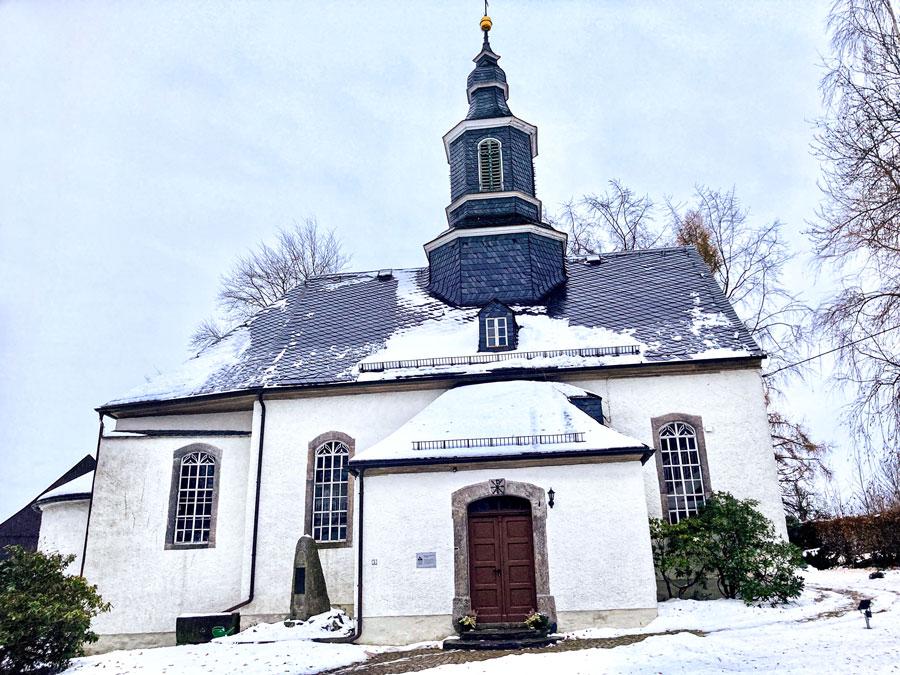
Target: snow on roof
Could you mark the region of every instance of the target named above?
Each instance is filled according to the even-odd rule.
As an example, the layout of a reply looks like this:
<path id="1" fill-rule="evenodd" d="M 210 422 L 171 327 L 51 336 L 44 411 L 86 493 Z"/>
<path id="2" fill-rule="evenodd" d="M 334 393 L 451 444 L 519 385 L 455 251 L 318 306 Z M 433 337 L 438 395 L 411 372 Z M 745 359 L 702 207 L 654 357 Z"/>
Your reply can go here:
<path id="1" fill-rule="evenodd" d="M 489 363 L 467 363 L 361 372 L 360 364 L 478 354 L 478 308 L 450 306 L 428 292 L 428 268 L 395 270 L 388 276 L 370 272 L 330 275 L 313 279 L 289 292 L 285 299 L 261 312 L 175 371 L 157 377 L 102 407 L 110 410 L 126 404 L 169 400 L 254 389 L 335 384 L 361 381 L 471 374 L 497 369 L 518 369 L 525 378 L 536 369 L 562 369 L 630 364 L 764 356 L 734 312 L 693 248 L 685 247 L 604 255 L 599 261 L 569 259 L 566 284 L 539 304 L 513 307 L 520 330 L 517 350 L 506 354 L 552 350 L 605 349 L 603 354 L 530 355 Z M 620 352 L 610 348 L 628 347 Z"/>
<path id="2" fill-rule="evenodd" d="M 90 471 L 41 495 L 37 500 L 38 503 L 48 500 L 60 500 L 63 498 L 78 495 L 90 494 L 92 490 L 94 471 Z"/>
<path id="3" fill-rule="evenodd" d="M 489 458 L 532 453 L 546 455 L 584 451 L 636 449 L 646 447 L 642 442 L 604 426 L 569 402 L 569 398 L 589 396 L 589 392 L 561 383 L 515 380 L 509 381 L 461 386 L 445 392 L 408 422 L 386 438 L 372 446 L 357 453 L 351 461 L 351 465 L 371 462 L 478 457 Z M 470 447 L 453 447 L 462 439 L 479 439 Z M 520 437 L 520 442 L 504 442 L 510 437 Z M 542 436 L 557 436 L 551 440 L 536 438 Z M 584 440 L 577 441 L 570 438 L 577 435 Z"/>
<path id="4" fill-rule="evenodd" d="M 174 399 L 189 396 L 202 389 L 211 378 L 239 362 L 240 358 L 251 345 L 251 334 L 248 326 L 240 326 L 216 343 L 185 362 L 178 369 L 149 378 L 146 383 L 133 389 L 116 402 L 149 399 Z"/>

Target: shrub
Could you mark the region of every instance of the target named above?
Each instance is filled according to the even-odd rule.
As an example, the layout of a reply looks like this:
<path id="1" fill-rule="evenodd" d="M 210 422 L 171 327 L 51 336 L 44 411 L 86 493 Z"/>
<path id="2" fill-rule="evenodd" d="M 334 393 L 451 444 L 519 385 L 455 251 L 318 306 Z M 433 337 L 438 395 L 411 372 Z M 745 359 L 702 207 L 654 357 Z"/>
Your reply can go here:
<path id="1" fill-rule="evenodd" d="M 650 529 L 652 548 L 655 566 L 666 587 L 668 598 L 683 598 L 690 590 L 693 594 L 699 587 L 706 588 L 707 578 L 706 571 L 700 561 L 705 557 L 705 539 L 698 520 L 689 518 L 673 524 L 657 519 L 650 519 Z"/>
<path id="2" fill-rule="evenodd" d="M 780 539 L 775 533 L 771 522 L 756 509 L 758 502 L 751 500 L 739 500 L 728 493 L 718 492 L 713 494 L 697 515 L 674 524 L 651 518 L 650 525 L 655 566 L 666 586 L 669 597 L 683 597 L 688 590 L 698 584 L 705 585 L 707 577 L 714 578 L 721 594 L 729 598 L 741 597 L 748 604 L 756 602 L 784 602 L 799 595 L 803 587 L 803 580 L 794 572 L 804 565 L 801 551 L 795 546 Z"/>
<path id="3" fill-rule="evenodd" d="M 807 558 L 811 564 L 820 569 L 841 565 L 856 566 L 879 566 L 886 567 L 900 564 L 900 509 L 894 509 L 871 515 L 848 516 L 804 523 L 802 527 L 809 545 L 803 547 L 818 550 Z"/>
<path id="4" fill-rule="evenodd" d="M 0 674 L 27 673 L 53 673 L 65 668 L 72 657 L 81 655 L 83 642 L 96 642 L 98 636 L 90 630 L 90 621 L 95 616 L 110 609 L 110 605 L 102 600 L 95 587 L 90 585 L 81 577 L 65 575 L 64 569 L 75 557 L 71 555 L 49 554 L 27 551 L 18 545 L 5 548 L 10 557 L 0 562 Z"/>

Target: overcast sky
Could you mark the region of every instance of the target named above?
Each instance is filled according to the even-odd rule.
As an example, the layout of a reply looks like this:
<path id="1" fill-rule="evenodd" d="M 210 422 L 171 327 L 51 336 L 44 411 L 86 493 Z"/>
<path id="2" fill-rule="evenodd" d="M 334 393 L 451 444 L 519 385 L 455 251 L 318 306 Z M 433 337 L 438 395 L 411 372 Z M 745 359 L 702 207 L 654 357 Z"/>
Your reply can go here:
<path id="1" fill-rule="evenodd" d="M 189 335 L 201 319 L 213 313 L 218 279 L 236 256 L 284 226 L 310 215 L 340 233 L 355 270 L 424 265 L 422 245 L 444 228 L 450 186 L 441 138 L 466 113 L 465 80 L 480 45 L 481 2 L 256 2 L 42 2 L 0 1 L 0 457 L 0 521 L 22 505 L 96 445 L 97 417 L 92 409 L 186 359 Z M 602 190 L 612 177 L 654 197 L 688 200 L 695 184 L 736 189 L 755 222 L 781 218 L 800 257 L 789 282 L 814 302 L 827 281 L 814 279 L 804 231 L 820 197 L 816 184 L 820 171 L 808 148 L 820 106 L 821 56 L 827 53 L 826 2 L 518 2 L 494 0 L 492 42 L 510 81 L 510 107 L 516 115 L 538 126 L 537 192 L 550 214 L 571 197 Z M 790 407 L 822 438 L 846 445 L 837 422 L 839 395 L 829 394 L 815 374 L 808 383 L 792 387 Z"/>

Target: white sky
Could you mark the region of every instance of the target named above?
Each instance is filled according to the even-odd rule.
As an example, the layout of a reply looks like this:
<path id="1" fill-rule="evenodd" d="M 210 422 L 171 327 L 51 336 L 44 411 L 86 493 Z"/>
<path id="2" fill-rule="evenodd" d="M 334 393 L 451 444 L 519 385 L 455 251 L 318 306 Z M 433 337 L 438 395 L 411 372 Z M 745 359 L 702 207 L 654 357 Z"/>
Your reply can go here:
<path id="1" fill-rule="evenodd" d="M 200 319 L 214 312 L 218 278 L 235 257 L 282 226 L 311 215 L 340 232 L 357 270 L 423 265 L 422 245 L 444 228 L 450 182 L 440 137 L 466 114 L 465 80 L 480 45 L 481 2 L 256 2 L 28 2 L 0 2 L 0 458 L 0 521 L 96 446 L 96 407 L 185 359 L 188 337 Z M 828 51 L 824 22 L 829 2 L 528 2 L 494 1 L 492 43 L 510 80 L 512 111 L 540 128 L 540 154 L 536 161 L 538 195 L 551 213 L 572 196 L 601 191 L 612 177 L 661 201 L 665 194 L 686 201 L 697 183 L 724 188 L 734 186 L 755 220 L 782 219 L 793 244 L 806 256 L 805 228 L 817 205 L 819 169 L 808 148 L 819 107 L 820 57 Z M 821 438 L 841 441 L 836 400 L 813 377 L 809 388 L 794 386 L 792 404 Z M 792 270 L 791 282 L 815 301 L 825 280 L 816 280 L 804 256 Z"/>

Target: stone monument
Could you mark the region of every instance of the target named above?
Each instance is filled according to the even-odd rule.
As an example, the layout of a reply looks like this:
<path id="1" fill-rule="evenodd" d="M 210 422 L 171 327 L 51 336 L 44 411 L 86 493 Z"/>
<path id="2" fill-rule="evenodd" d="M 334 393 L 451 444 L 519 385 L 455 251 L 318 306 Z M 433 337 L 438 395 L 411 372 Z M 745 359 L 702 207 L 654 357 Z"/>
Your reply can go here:
<path id="1" fill-rule="evenodd" d="M 329 611 L 331 607 L 325 580 L 320 561 L 316 541 L 309 535 L 305 534 L 298 541 L 295 552 L 291 601 L 291 619 L 305 621 L 314 615 Z"/>

